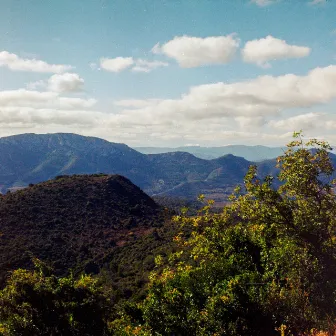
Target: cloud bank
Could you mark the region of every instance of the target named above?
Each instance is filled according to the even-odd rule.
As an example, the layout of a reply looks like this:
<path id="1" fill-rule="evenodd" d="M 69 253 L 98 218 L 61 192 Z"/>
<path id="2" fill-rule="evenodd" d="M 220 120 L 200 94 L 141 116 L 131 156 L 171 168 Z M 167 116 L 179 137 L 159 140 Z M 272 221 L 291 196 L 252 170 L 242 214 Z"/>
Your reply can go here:
<path id="1" fill-rule="evenodd" d="M 247 42 L 242 50 L 242 57 L 245 62 L 249 63 L 253 63 L 258 65 L 262 67 L 271 67 L 269 61 L 273 61 L 282 59 L 299 58 L 307 57 L 310 54 L 311 50 L 309 47 L 293 45 L 288 44 L 285 40 L 277 39 L 270 35 L 265 38 L 253 40 Z"/>

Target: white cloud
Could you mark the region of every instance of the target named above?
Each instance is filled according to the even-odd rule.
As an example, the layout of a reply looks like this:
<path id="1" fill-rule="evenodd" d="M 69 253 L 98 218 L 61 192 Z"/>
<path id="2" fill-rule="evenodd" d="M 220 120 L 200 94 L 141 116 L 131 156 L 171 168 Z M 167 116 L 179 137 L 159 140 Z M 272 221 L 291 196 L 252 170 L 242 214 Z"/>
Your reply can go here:
<path id="1" fill-rule="evenodd" d="M 303 128 L 319 130 L 324 129 L 329 140 L 336 127 L 336 119 L 327 114 L 312 112 L 304 114 L 302 108 L 309 108 L 330 102 L 336 98 L 336 65 L 323 68 L 317 68 L 302 76 L 291 74 L 280 76 L 261 76 L 254 79 L 230 83 L 216 83 L 192 87 L 189 91 L 174 99 L 126 99 L 117 101 L 109 113 L 96 110 L 96 100 L 64 97 L 57 92 L 43 92 L 24 90 L 0 91 L 0 129 L 2 134 L 15 129 L 17 133 L 30 131 L 43 133 L 48 132 L 66 131 L 102 137 L 114 141 L 132 144 L 171 145 L 197 142 L 206 145 L 222 145 L 227 142 L 238 141 L 253 144 L 265 143 L 269 145 L 282 143 L 290 139 L 292 131 Z M 275 118 L 280 120 L 269 122 Z"/>
<path id="2" fill-rule="evenodd" d="M 101 58 L 100 65 L 102 69 L 113 72 L 119 72 L 130 69 L 134 72 L 141 72 L 148 73 L 160 67 L 167 67 L 169 64 L 166 62 L 159 61 L 153 60 L 155 61 L 150 61 L 142 59 L 135 59 L 131 57 L 118 57 L 113 59 Z M 93 69 L 96 67 L 90 67 Z"/>
<path id="3" fill-rule="evenodd" d="M 87 109 L 93 107 L 96 103 L 96 99 L 87 99 L 75 98 L 61 97 L 55 92 L 46 92 L 32 91 L 24 89 L 17 90 L 0 91 L 0 108 L 11 106 L 18 107 L 46 108 L 65 109 Z"/>
<path id="4" fill-rule="evenodd" d="M 145 100 L 137 99 L 128 99 L 124 100 L 119 100 L 114 102 L 114 105 L 121 107 L 134 108 L 141 108 L 156 105 L 159 101 L 160 103 L 161 99 L 143 99 Z"/>
<path id="5" fill-rule="evenodd" d="M 235 120 L 238 124 L 240 128 L 244 130 L 249 129 L 257 129 L 262 127 L 265 123 L 265 118 L 261 116 L 254 117 L 238 116 L 240 117 L 236 117 Z"/>
<path id="6" fill-rule="evenodd" d="M 52 128 L 56 126 L 62 127 L 57 131 L 64 131 L 64 127 L 75 127 L 77 126 L 82 128 L 101 127 L 103 122 L 109 119 L 109 115 L 92 109 L 96 103 L 96 99 L 84 99 L 78 98 L 60 97 L 57 92 L 43 92 L 22 89 L 16 90 L 0 91 L 0 129 L 5 129 L 7 128 L 21 130 L 21 132 L 27 132 L 27 129 L 34 130 L 40 128 L 44 133 L 46 127 Z"/>
<path id="7" fill-rule="evenodd" d="M 102 58 L 100 61 L 100 67 L 106 71 L 115 72 L 117 73 L 127 69 L 127 68 L 131 67 L 134 63 L 134 61 L 132 57 L 117 57 L 115 58 Z"/>
<path id="8" fill-rule="evenodd" d="M 37 126 L 54 125 L 90 126 L 99 125 L 101 120 L 106 118 L 106 114 L 97 111 L 77 110 L 56 109 L 46 108 L 37 108 L 27 107 L 12 106 L 8 107 L 0 107 L 0 126 L 5 125 L 12 127 L 29 127 L 33 128 Z"/>
<path id="9" fill-rule="evenodd" d="M 78 74 L 74 73 L 64 73 L 62 74 L 56 74 L 50 77 L 48 81 L 48 89 L 51 91 L 60 92 L 58 93 L 70 92 L 74 92 L 82 90 L 84 83 L 84 81 Z"/>
<path id="10" fill-rule="evenodd" d="M 55 102 L 55 107 L 59 106 L 59 108 L 64 109 L 89 109 L 95 106 L 97 102 L 96 99 L 90 98 L 91 99 L 73 98 L 63 97 L 59 97 Z"/>
<path id="11" fill-rule="evenodd" d="M 26 132 L 26 129 L 35 129 L 41 127 L 43 132 L 45 127 L 61 126 L 60 131 L 65 127 L 100 127 L 104 121 L 108 120 L 109 115 L 92 109 L 96 103 L 96 99 L 84 99 L 78 98 L 60 97 L 57 92 L 46 92 L 32 91 L 24 89 L 16 90 L 0 91 L 0 128 L 20 129 Z"/>
<path id="12" fill-rule="evenodd" d="M 143 72 L 147 73 L 152 71 L 160 67 L 167 67 L 169 64 L 165 62 L 159 61 L 149 61 L 141 59 L 137 59 L 135 62 L 135 66 L 132 69 L 132 71 L 137 72 Z"/>
<path id="13" fill-rule="evenodd" d="M 25 59 L 21 58 L 17 55 L 6 51 L 0 51 L 0 67 L 6 67 L 11 70 L 18 71 L 37 72 L 46 73 L 61 73 L 70 70 L 72 67 L 68 65 L 49 64 L 43 61 L 35 59 Z"/>
<path id="14" fill-rule="evenodd" d="M 210 121 L 219 125 L 226 125 L 228 120 L 235 120 L 242 128 L 249 129 L 249 123 L 255 127 L 261 127 L 271 117 L 277 116 L 287 109 L 311 107 L 320 104 L 324 104 L 336 98 L 336 66 L 331 66 L 324 68 L 316 68 L 303 77 L 291 74 L 277 77 L 269 76 L 262 76 L 252 80 L 233 83 L 219 83 L 203 85 L 192 87 L 188 93 L 183 95 L 178 99 L 163 99 L 155 101 L 148 100 L 124 101 L 115 103 L 124 108 L 118 116 L 118 122 L 129 125 L 157 126 L 161 125 L 178 128 L 185 124 L 198 123 L 198 128 L 201 123 L 209 125 Z"/>
<path id="15" fill-rule="evenodd" d="M 213 36 L 204 38 L 185 36 L 177 36 L 163 45 L 157 44 L 151 49 L 154 54 L 163 54 L 177 61 L 182 68 L 190 68 L 213 64 L 225 64 L 232 60 L 239 46 L 239 39 L 234 34 L 226 36 Z"/>
<path id="16" fill-rule="evenodd" d="M 32 91 L 37 90 L 37 89 L 46 87 L 46 82 L 43 80 L 38 80 L 40 81 L 31 82 L 26 84 L 27 89 Z"/>
<path id="17" fill-rule="evenodd" d="M 325 125 L 324 117 L 325 113 L 310 112 L 310 113 L 303 114 L 288 118 L 276 121 L 270 121 L 269 125 L 277 129 L 292 130 L 299 130 L 301 129 L 306 130 L 310 130 L 318 128 Z"/>
<path id="18" fill-rule="evenodd" d="M 248 41 L 245 45 L 242 51 L 242 56 L 244 61 L 248 63 L 254 63 L 260 66 L 264 67 L 268 67 L 271 65 L 267 62 L 281 59 L 296 58 L 300 58 L 308 56 L 312 50 L 309 47 L 290 45 L 284 40 L 278 39 L 270 35 L 264 38 L 257 40 Z"/>
<path id="19" fill-rule="evenodd" d="M 261 7 L 264 7 L 275 3 L 279 1 L 277 0 L 251 0 L 251 2 Z"/>
<path id="20" fill-rule="evenodd" d="M 336 130 L 336 120 L 334 119 L 330 119 L 332 120 L 327 120 L 325 124 L 325 128 L 329 130 L 334 130 L 332 131 Z M 336 139 L 335 140 L 336 142 Z"/>
<path id="21" fill-rule="evenodd" d="M 57 93 L 47 92 L 32 91 L 23 89 L 15 90 L 0 91 L 0 107 L 17 105 L 18 106 L 26 106 L 33 105 L 44 104 L 48 102 L 57 98 Z"/>

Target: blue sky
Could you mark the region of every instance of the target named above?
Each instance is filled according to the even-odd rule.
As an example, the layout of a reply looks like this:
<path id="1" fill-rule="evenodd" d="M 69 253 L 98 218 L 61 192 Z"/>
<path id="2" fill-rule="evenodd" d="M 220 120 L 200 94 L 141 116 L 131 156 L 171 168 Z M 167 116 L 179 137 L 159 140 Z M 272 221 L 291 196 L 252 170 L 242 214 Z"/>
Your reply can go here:
<path id="1" fill-rule="evenodd" d="M 336 1 L 282 0 L 226 0 L 76 0 L 40 1 L 0 0 L 0 136 L 21 133 L 71 132 L 96 136 L 131 145 L 175 146 L 188 144 L 223 145 L 235 143 L 276 145 L 285 143 L 293 131 L 302 128 L 308 136 L 323 137 L 334 143 L 336 126 L 335 110 L 336 86 Z"/>

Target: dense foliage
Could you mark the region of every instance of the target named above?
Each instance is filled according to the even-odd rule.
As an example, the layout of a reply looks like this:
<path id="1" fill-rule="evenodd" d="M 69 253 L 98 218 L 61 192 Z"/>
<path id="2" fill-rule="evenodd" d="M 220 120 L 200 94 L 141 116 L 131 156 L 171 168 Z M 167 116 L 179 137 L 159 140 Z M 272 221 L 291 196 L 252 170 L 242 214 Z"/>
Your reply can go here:
<path id="1" fill-rule="evenodd" d="M 9 272 L 19 268 L 31 269 L 33 265 L 31 261 L 33 255 L 51 265 L 58 276 L 67 276 L 71 270 L 75 276 L 85 272 L 89 274 L 105 273 L 104 280 L 112 288 L 114 299 L 127 298 L 142 290 L 154 263 L 154 255 L 163 251 L 163 246 L 172 244 L 173 228 L 170 224 L 170 215 L 137 187 L 124 177 L 107 175 L 64 176 L 0 197 L 0 288 Z"/>
<path id="2" fill-rule="evenodd" d="M 179 234 L 174 238 L 181 243 L 181 251 L 170 256 L 170 265 L 151 274 L 149 292 L 144 302 L 113 323 L 121 335 L 141 334 L 147 335 L 275 335 L 280 333 L 288 335 L 299 335 L 311 333 L 314 329 L 325 330 L 331 335 L 335 333 L 336 315 L 336 250 L 335 239 L 336 201 L 332 182 L 328 179 L 334 171 L 327 152 L 330 148 L 326 143 L 314 140 L 304 144 L 300 134 L 294 134 L 298 138 L 289 144 L 287 152 L 278 159 L 282 184 L 279 189 L 273 188 L 271 176 L 262 181 L 258 179 L 255 167 L 251 167 L 245 178 L 245 190 L 237 192 L 232 198 L 232 204 L 224 209 L 223 213 L 218 215 L 209 214 L 207 206 L 204 214 L 196 217 L 177 217 L 183 227 L 193 227 L 194 231 L 189 239 L 183 239 Z M 157 264 L 161 265 L 161 260 L 157 257 Z M 314 150 L 307 149 L 315 146 Z"/>
<path id="3" fill-rule="evenodd" d="M 139 235 L 105 254 L 101 260 L 100 281 L 87 276 L 61 278 L 54 276 L 44 264 L 37 262 L 37 269 L 32 271 L 18 270 L 12 273 L 5 288 L 0 293 L 0 333 L 6 336 L 19 335 L 115 335 L 119 336 L 136 335 L 151 336 L 206 335 L 255 336 L 290 335 L 312 335 L 318 330 L 326 331 L 330 335 L 334 335 L 336 322 L 336 200 L 332 178 L 334 169 L 328 153 L 331 147 L 323 141 L 313 140 L 304 143 L 301 133 L 296 133 L 295 140 L 288 145 L 288 150 L 278 160 L 279 177 L 275 185 L 273 177 L 259 178 L 256 166 L 251 166 L 244 179 L 244 189 L 238 187 L 232 196 L 230 205 L 226 206 L 221 213 L 212 212 L 212 200 L 196 216 L 184 210 L 176 217 L 177 232 L 175 227 L 166 223 Z M 147 290 L 145 277 L 148 273 L 150 278 Z M 121 189 L 131 187 L 125 179 L 125 184 Z M 146 205 L 155 212 L 147 199 Z M 174 243 L 167 243 L 172 235 Z"/>
<path id="4" fill-rule="evenodd" d="M 80 336 L 107 335 L 108 329 L 107 318 L 109 314 L 111 304 L 94 279 L 89 276 L 83 276 L 76 280 L 71 276 L 63 278 L 58 278 L 50 274 L 48 268 L 39 261 L 35 260 L 36 267 L 34 271 L 19 269 L 13 272 L 5 289 L 0 292 L 0 335 L 6 336 L 47 335 L 53 336 L 76 335 Z"/>

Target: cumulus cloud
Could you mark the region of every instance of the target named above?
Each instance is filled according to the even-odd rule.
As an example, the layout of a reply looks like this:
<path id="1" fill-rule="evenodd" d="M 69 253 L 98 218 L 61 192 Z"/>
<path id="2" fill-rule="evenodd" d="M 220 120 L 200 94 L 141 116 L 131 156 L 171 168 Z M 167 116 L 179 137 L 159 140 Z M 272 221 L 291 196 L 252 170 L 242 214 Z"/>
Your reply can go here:
<path id="1" fill-rule="evenodd" d="M 70 65 L 54 64 L 49 64 L 41 60 L 33 59 L 25 59 L 21 58 L 17 55 L 6 51 L 0 51 L 0 67 L 6 67 L 14 71 L 40 72 L 41 73 L 62 73 L 71 69 L 72 68 Z"/>
<path id="2" fill-rule="evenodd" d="M 311 113 L 302 114 L 292 117 L 289 118 L 276 121 L 271 121 L 270 120 L 269 125 L 277 129 L 281 129 L 288 130 L 288 129 L 297 130 L 301 129 L 306 130 L 310 130 L 318 128 L 325 124 L 324 118 L 325 114 L 326 113 L 309 112 Z"/>
<path id="3" fill-rule="evenodd" d="M 160 61 L 150 61 L 142 59 L 135 59 L 131 57 L 118 57 L 113 59 L 101 58 L 100 65 L 102 69 L 113 72 L 119 72 L 130 69 L 134 72 L 141 72 L 148 73 L 160 67 L 165 67 L 169 65 L 168 63 Z"/>
<path id="4" fill-rule="evenodd" d="M 242 116 L 238 116 L 240 117 L 236 117 L 235 120 L 241 129 L 245 130 L 248 129 L 258 129 L 262 127 L 265 123 L 265 118 L 262 116 L 250 117 Z"/>
<path id="5" fill-rule="evenodd" d="M 30 90 L 34 91 L 41 88 L 45 88 L 46 86 L 46 82 L 43 80 L 37 80 L 39 81 L 31 82 L 26 84 L 27 89 Z"/>
<path id="6" fill-rule="evenodd" d="M 48 81 L 48 89 L 51 91 L 60 92 L 58 93 L 71 92 L 76 92 L 82 90 L 84 84 L 84 80 L 78 74 L 74 73 L 64 73 L 62 74 L 56 74 L 50 77 Z"/>
<path id="7" fill-rule="evenodd" d="M 64 127 L 79 127 L 83 128 L 100 127 L 109 118 L 108 114 L 97 111 L 92 108 L 97 104 L 95 99 L 88 99 L 65 97 L 61 97 L 58 92 L 54 92 L 48 91 L 42 92 L 23 89 L 15 90 L 0 91 L 0 128 L 5 129 L 7 128 L 20 130 L 25 133 L 28 128 L 31 131 L 40 128 L 45 133 L 45 127 L 53 128 L 57 126 L 62 127 L 58 130 L 64 130 Z"/>
<path id="8" fill-rule="evenodd" d="M 12 106 L 17 107 L 47 108 L 66 109 L 85 109 L 93 107 L 96 103 L 95 99 L 70 98 L 66 97 L 61 97 L 55 92 L 48 92 L 32 91 L 24 89 L 20 89 L 18 90 L 14 90 L 0 91 L 0 108 Z"/>
<path id="9" fill-rule="evenodd" d="M 261 7 L 264 7 L 275 3 L 279 1 L 277 0 L 251 0 L 251 2 Z"/>
<path id="10" fill-rule="evenodd" d="M 196 142 L 220 145 L 223 141 L 230 141 L 238 137 L 255 144 L 263 142 L 277 143 L 290 137 L 292 131 L 303 128 L 308 129 L 318 126 L 315 130 L 322 129 L 333 131 L 336 126 L 335 119 L 328 119 L 323 113 L 311 112 L 303 115 L 302 108 L 309 108 L 330 102 L 336 98 L 336 65 L 323 68 L 317 68 L 302 76 L 291 74 L 280 76 L 261 76 L 254 79 L 230 83 L 216 83 L 196 86 L 176 99 L 126 99 L 117 101 L 109 113 L 96 110 L 96 101 L 92 99 L 62 97 L 59 92 L 44 92 L 25 90 L 0 91 L 0 128 L 5 130 L 6 126 L 18 129 L 42 129 L 43 133 L 52 126 L 54 131 L 64 131 L 81 132 L 85 128 L 85 134 L 97 135 L 117 142 L 163 144 L 169 140 L 169 145 Z M 285 111 L 287 119 L 282 117 Z M 288 118 L 289 112 L 294 114 Z"/>
<path id="11" fill-rule="evenodd" d="M 169 64 L 167 62 L 157 61 L 149 61 L 141 59 L 139 59 L 135 61 L 135 65 L 132 69 L 132 71 L 137 72 L 143 72 L 147 73 L 152 71 L 160 67 L 167 67 Z"/>
<path id="12" fill-rule="evenodd" d="M 182 68 L 190 68 L 214 64 L 225 64 L 232 60 L 239 46 L 239 39 L 234 34 L 226 36 L 213 36 L 204 38 L 187 36 L 178 36 L 162 45 L 158 43 L 152 49 L 153 54 L 163 54 L 170 58 L 175 59 Z"/>
<path id="13" fill-rule="evenodd" d="M 54 109 L 48 108 L 35 108 L 29 107 L 9 106 L 7 107 L 0 107 L 0 125 L 6 125 L 12 127 L 29 127 L 33 128 L 37 126 L 54 125 L 58 125 L 87 126 L 92 127 L 100 124 L 100 121 L 105 119 L 106 115 L 103 113 L 95 111 L 79 110 Z"/>
<path id="14" fill-rule="evenodd" d="M 127 99 L 125 100 L 119 100 L 114 102 L 114 105 L 121 107 L 134 108 L 141 108 L 155 105 L 162 100 L 158 99 L 143 99 L 145 100 L 137 99 Z"/>
<path id="15" fill-rule="evenodd" d="M 208 120 L 216 118 L 237 117 L 247 117 L 251 118 L 275 116 L 285 109 L 309 107 L 319 104 L 327 103 L 336 97 L 336 65 L 323 68 L 317 68 L 311 71 L 305 76 L 299 76 L 291 74 L 280 76 L 261 76 L 252 80 L 233 83 L 219 83 L 196 86 L 191 88 L 189 92 L 178 99 L 164 99 L 148 104 L 147 100 L 143 101 L 144 107 L 127 108 L 122 111 L 122 118 L 132 124 L 136 123 L 145 124 L 161 123 L 171 124 L 173 120 Z M 138 100 L 137 105 L 141 105 Z"/>
<path id="16" fill-rule="evenodd" d="M 127 68 L 131 67 L 134 63 L 134 61 L 132 57 L 117 57 L 115 58 L 102 58 L 100 61 L 100 67 L 105 70 L 108 71 L 117 73 L 127 69 Z"/>
<path id="17" fill-rule="evenodd" d="M 93 127 L 102 127 L 103 123 L 109 119 L 109 115 L 93 109 L 96 104 L 96 99 L 87 99 L 67 97 L 61 97 L 58 92 L 54 92 L 48 91 L 42 92 L 23 89 L 15 90 L 0 91 L 0 128 L 3 134 L 7 134 L 2 130 L 10 129 L 17 133 L 31 131 L 40 129 L 42 133 L 47 131 L 47 127 L 51 132 L 54 127 L 59 127 L 56 131 L 65 131 L 66 127 L 73 131 L 75 127 L 89 129 Z"/>
<path id="18" fill-rule="evenodd" d="M 277 39 L 270 35 L 265 38 L 249 41 L 245 45 L 242 51 L 242 56 L 244 61 L 248 63 L 253 63 L 263 67 L 270 67 L 269 61 L 280 60 L 278 59 L 300 58 L 307 57 L 312 50 L 308 47 L 293 45 L 288 44 L 285 40 Z"/>

